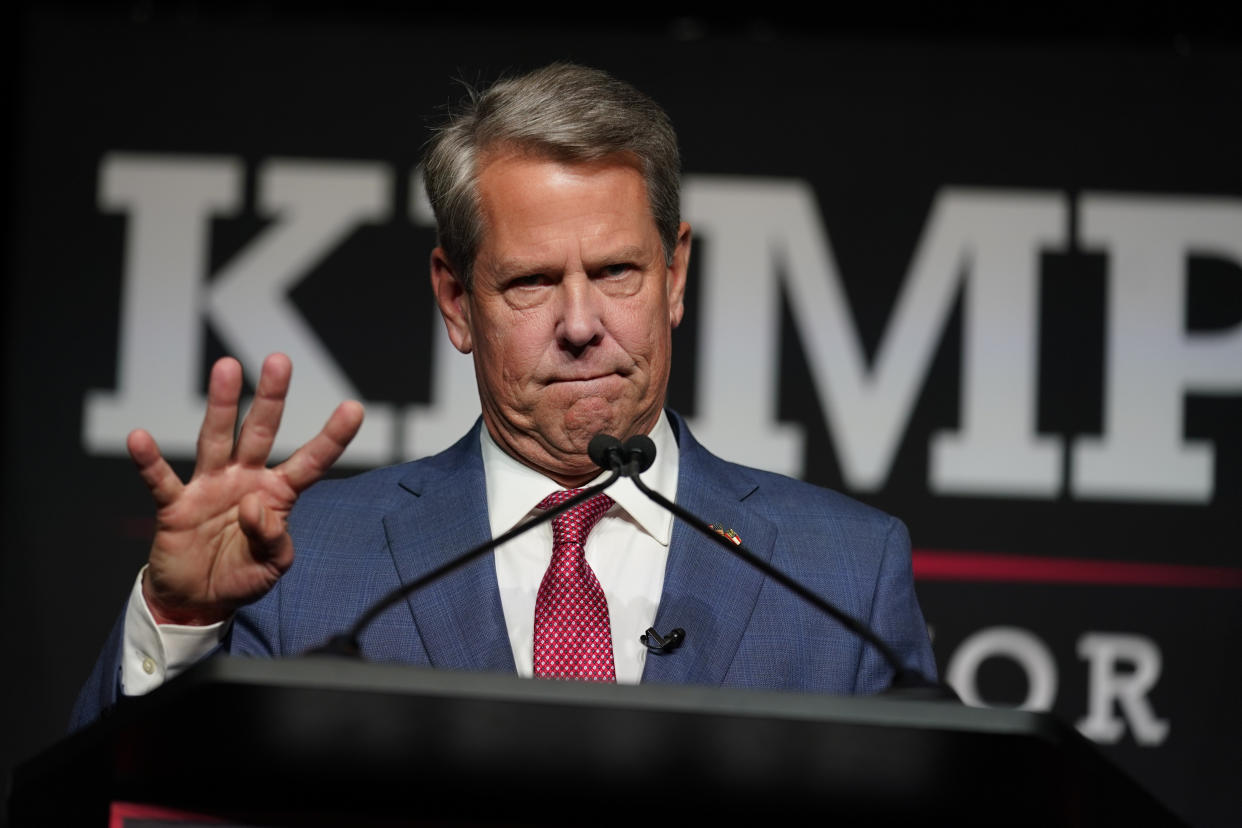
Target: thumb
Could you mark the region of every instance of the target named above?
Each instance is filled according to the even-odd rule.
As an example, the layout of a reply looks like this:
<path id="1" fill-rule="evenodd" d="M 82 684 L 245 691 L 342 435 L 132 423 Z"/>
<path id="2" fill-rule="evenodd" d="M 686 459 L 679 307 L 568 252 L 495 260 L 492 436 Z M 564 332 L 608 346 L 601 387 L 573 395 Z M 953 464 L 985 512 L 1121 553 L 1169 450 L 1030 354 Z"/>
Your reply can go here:
<path id="1" fill-rule="evenodd" d="M 243 497 L 239 505 L 239 524 L 244 534 L 257 546 L 266 550 L 270 550 L 279 544 L 286 534 L 285 520 L 264 504 L 261 497 L 256 493 L 251 493 Z"/>

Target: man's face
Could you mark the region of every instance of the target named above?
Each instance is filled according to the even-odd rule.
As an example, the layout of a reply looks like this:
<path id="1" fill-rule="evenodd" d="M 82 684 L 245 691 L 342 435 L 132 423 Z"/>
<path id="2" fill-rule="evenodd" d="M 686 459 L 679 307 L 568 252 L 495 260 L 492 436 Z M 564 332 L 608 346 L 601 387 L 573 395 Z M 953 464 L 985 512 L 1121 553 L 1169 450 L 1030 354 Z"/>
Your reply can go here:
<path id="1" fill-rule="evenodd" d="M 453 344 L 464 353 L 473 353 L 485 424 L 498 443 L 512 455 L 566 485 L 578 485 L 599 472 L 585 454 L 590 438 L 603 431 L 622 439 L 651 430 L 661 413 L 670 369 L 672 329 L 681 321 L 691 228 L 682 223 L 672 265 L 668 267 L 640 170 L 623 157 L 588 163 L 566 163 L 508 153 L 485 160 L 477 183 L 485 232 L 473 267 L 473 291 L 464 293 L 440 249 L 432 253 L 432 283 Z"/>

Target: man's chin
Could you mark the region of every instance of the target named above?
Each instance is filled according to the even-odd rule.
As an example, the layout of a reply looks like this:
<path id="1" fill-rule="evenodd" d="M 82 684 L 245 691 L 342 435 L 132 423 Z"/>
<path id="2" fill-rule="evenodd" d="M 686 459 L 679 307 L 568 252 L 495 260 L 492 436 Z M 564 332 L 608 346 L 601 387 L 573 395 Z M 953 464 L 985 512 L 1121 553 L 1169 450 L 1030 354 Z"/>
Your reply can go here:
<path id="1" fill-rule="evenodd" d="M 623 440 L 638 433 L 646 433 L 650 426 L 643 409 L 627 399 L 613 400 L 597 397 L 582 397 L 566 402 L 549 393 L 541 402 L 545 404 L 522 423 L 499 420 L 502 437 L 497 440 L 510 455 L 566 486 L 582 486 L 600 473 L 600 469 L 588 458 L 588 447 L 591 439 L 603 432 Z"/>
<path id="2" fill-rule="evenodd" d="M 605 433 L 620 437 L 627 436 L 635 427 L 635 415 L 626 406 L 624 411 L 614 401 L 598 397 L 584 397 L 577 400 L 564 411 L 561 430 L 567 443 L 584 454 L 591 439 L 598 434 Z"/>

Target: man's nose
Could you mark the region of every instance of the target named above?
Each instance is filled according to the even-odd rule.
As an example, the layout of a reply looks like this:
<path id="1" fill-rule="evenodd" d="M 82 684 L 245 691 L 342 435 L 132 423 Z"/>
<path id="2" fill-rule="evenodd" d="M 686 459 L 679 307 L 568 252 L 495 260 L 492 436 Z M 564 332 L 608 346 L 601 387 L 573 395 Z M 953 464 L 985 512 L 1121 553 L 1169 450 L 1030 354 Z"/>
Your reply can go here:
<path id="1" fill-rule="evenodd" d="M 560 284 L 560 313 L 557 325 L 557 338 L 575 357 L 601 340 L 603 333 L 603 304 L 605 299 L 585 274 L 580 273 L 567 276 Z"/>

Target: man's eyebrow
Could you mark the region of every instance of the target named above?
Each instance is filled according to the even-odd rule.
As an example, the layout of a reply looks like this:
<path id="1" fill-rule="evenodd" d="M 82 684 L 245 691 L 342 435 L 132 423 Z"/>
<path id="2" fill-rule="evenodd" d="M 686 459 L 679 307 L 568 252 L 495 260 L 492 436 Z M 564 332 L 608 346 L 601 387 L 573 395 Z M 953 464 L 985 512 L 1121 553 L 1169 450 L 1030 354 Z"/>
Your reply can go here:
<path id="1" fill-rule="evenodd" d="M 531 258 L 509 258 L 490 262 L 490 269 L 495 273 L 503 277 L 508 277 L 546 272 L 558 266 L 550 266 L 546 260 Z"/>
<path id="2" fill-rule="evenodd" d="M 599 255 L 591 257 L 589 264 L 593 263 L 612 264 L 641 261 L 649 256 L 645 247 L 638 245 L 625 245 L 620 247 L 604 250 Z"/>

